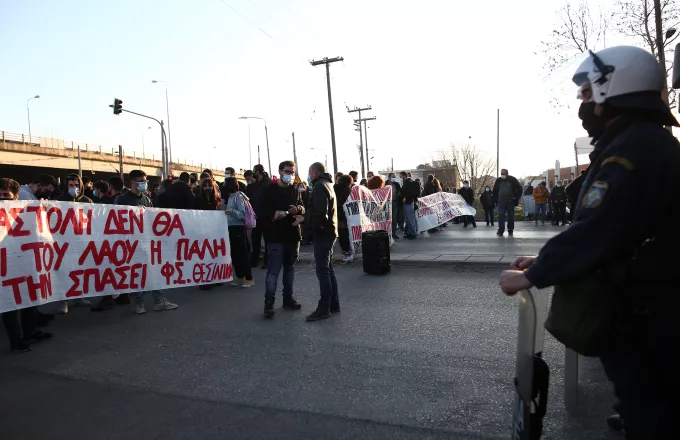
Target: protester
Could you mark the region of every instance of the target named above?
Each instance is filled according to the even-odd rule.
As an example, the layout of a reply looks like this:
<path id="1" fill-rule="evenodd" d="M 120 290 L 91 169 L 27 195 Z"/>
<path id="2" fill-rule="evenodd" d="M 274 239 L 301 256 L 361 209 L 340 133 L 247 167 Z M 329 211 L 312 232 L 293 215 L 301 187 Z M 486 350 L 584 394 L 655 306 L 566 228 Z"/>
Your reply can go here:
<path id="1" fill-rule="evenodd" d="M 494 212 L 495 204 L 492 192 L 490 187 L 486 186 L 480 198 L 480 202 L 484 210 L 485 216 L 486 225 L 489 226 L 489 225 L 494 226 Z"/>
<path id="2" fill-rule="evenodd" d="M 10 341 L 10 345 L 11 351 L 22 353 L 32 350 L 29 344 L 37 342 L 53 339 L 53 334 L 37 330 L 38 320 L 38 312 L 37 307 L 28 307 L 20 310 L 9 311 L 2 313 L 2 321 Z M 4 201 L 19 200 L 20 186 L 18 182 L 8 178 L 0 178 L 0 201 Z M 43 184 L 34 183 L 34 189 L 30 192 L 38 191 L 38 186 Z M 43 178 L 42 183 L 48 180 Z M 30 199 L 23 200 L 37 200 L 36 198 Z"/>
<path id="3" fill-rule="evenodd" d="M 80 176 L 76 174 L 72 174 L 67 176 L 66 181 L 66 186 L 67 192 L 57 198 L 57 201 L 77 202 L 82 203 L 93 203 L 93 201 L 88 197 L 84 195 L 84 187 L 83 182 Z"/>
<path id="4" fill-rule="evenodd" d="M 305 219 L 301 226 L 302 238 L 302 245 L 310 245 L 312 241 L 311 223 L 309 210 L 306 210 L 305 215 Z M 297 190 L 301 193 L 304 207 L 307 207 L 311 201 L 311 191 L 308 187 L 306 182 L 300 182 Z"/>
<path id="5" fill-rule="evenodd" d="M 553 189 L 550 194 L 550 200 L 552 204 L 553 208 L 554 214 L 552 225 L 560 225 L 560 221 L 562 226 L 566 225 L 566 214 L 567 196 L 564 188 L 561 181 L 557 181 Z"/>
<path id="6" fill-rule="evenodd" d="M 380 176 L 373 176 L 368 180 L 367 184 L 367 188 L 370 190 L 374 190 L 382 188 L 385 186 L 385 182 L 383 178 Z"/>
<path id="7" fill-rule="evenodd" d="M 162 193 L 158 197 L 158 204 L 160 208 L 183 209 L 192 209 L 194 206 L 194 195 L 189 183 L 190 178 L 189 173 L 183 171 L 180 175 L 178 180 L 173 183 Z"/>
<path id="8" fill-rule="evenodd" d="M 540 183 L 534 188 L 532 192 L 535 204 L 535 225 L 538 226 L 539 216 L 541 216 L 542 223 L 544 226 L 547 213 L 547 208 L 548 198 L 550 194 L 546 187 L 546 182 L 544 181 Z"/>
<path id="9" fill-rule="evenodd" d="M 343 206 L 351 193 L 353 182 L 351 175 L 342 175 L 333 187 L 336 195 L 337 205 L 339 243 L 343 254 L 343 260 L 350 263 L 353 259 L 353 254 L 351 244 L 349 227 Z"/>
<path id="10" fill-rule="evenodd" d="M 471 207 L 474 202 L 475 195 L 472 189 L 469 185 L 469 181 L 463 181 L 463 187 L 458 190 L 458 194 L 465 200 L 467 204 Z M 474 216 L 472 215 L 463 215 L 464 228 L 467 228 L 469 222 L 471 223 L 473 228 L 477 227 Z"/>
<path id="11" fill-rule="evenodd" d="M 257 222 L 256 226 L 251 233 L 252 246 L 251 261 L 250 260 L 251 267 L 257 267 L 259 261 L 261 249 L 261 243 L 264 231 L 264 224 L 270 220 L 265 217 L 266 210 L 263 205 L 265 191 L 272 183 L 270 178 L 266 175 L 263 165 L 258 164 L 253 167 L 253 175 L 256 182 L 251 185 L 254 185 L 250 199 L 253 208 L 257 217 Z M 266 239 L 265 242 L 265 256 L 263 267 L 264 269 L 267 264 Z"/>
<path id="12" fill-rule="evenodd" d="M 200 189 L 201 187 L 200 195 L 194 199 L 194 204 L 193 208 L 199 210 L 215 210 L 219 209 L 219 194 L 216 183 L 212 179 L 206 178 L 201 181 Z"/>
<path id="13" fill-rule="evenodd" d="M 436 192 L 435 182 L 434 184 L 435 176 L 431 174 L 427 176 L 427 181 L 423 187 L 422 196 L 425 197 L 435 193 Z"/>
<path id="14" fill-rule="evenodd" d="M 513 236 L 514 224 L 514 209 L 522 195 L 523 191 L 522 187 L 517 179 L 509 174 L 507 169 L 502 169 L 500 177 L 495 182 L 493 191 L 494 201 L 498 208 L 499 216 L 498 220 L 499 226 L 497 233 L 498 236 L 502 236 L 505 231 L 505 223 L 507 217 L 507 224 L 508 234 Z"/>
<path id="15" fill-rule="evenodd" d="M 360 184 L 362 186 L 366 187 L 367 185 L 367 179 L 363 178 L 365 179 L 361 179 Z"/>
<path id="16" fill-rule="evenodd" d="M 314 321 L 329 318 L 331 314 L 340 311 L 337 281 L 334 273 L 332 260 L 334 244 L 338 236 L 337 225 L 336 199 L 330 177 L 322 163 L 316 162 L 309 167 L 309 178 L 313 185 L 311 202 L 309 208 L 311 212 L 310 216 L 313 238 L 314 255 L 317 275 L 320 287 L 320 299 L 316 310 L 307 316 L 307 321 Z"/>
<path id="17" fill-rule="evenodd" d="M 223 187 L 223 195 L 228 199 L 222 208 L 228 217 L 228 229 L 232 262 L 236 278 L 232 284 L 235 287 L 249 288 L 255 285 L 253 279 L 250 265 L 248 261 L 248 246 L 245 225 L 245 221 L 247 213 L 246 206 L 247 196 L 238 190 L 238 180 L 234 177 L 230 177 L 225 179 Z"/>
<path id="18" fill-rule="evenodd" d="M 370 178 L 374 177 L 374 173 L 372 171 L 368 171 L 367 174 L 367 180 L 372 179 Z"/>
<path id="19" fill-rule="evenodd" d="M 94 193 L 96 197 L 96 202 L 99 204 L 113 204 L 114 200 L 109 194 L 110 188 L 109 184 L 105 181 L 101 180 L 94 183 L 93 187 Z"/>
<path id="20" fill-rule="evenodd" d="M 417 206 L 417 202 L 420 192 L 419 184 L 413 181 L 410 175 L 405 172 L 400 173 L 403 183 L 402 192 L 404 207 L 404 213 L 406 225 L 405 232 L 405 237 L 410 240 L 416 239 L 417 234 L 417 226 L 415 216 L 415 210 Z"/>
<path id="21" fill-rule="evenodd" d="M 335 180 L 333 181 L 337 182 L 338 180 L 343 174 L 342 172 L 338 171 L 335 175 Z"/>
<path id="22" fill-rule="evenodd" d="M 234 168 L 232 167 L 226 167 L 225 170 L 225 180 L 228 178 L 232 177 L 237 179 L 238 190 L 244 193 L 246 193 L 246 184 L 240 181 L 236 178 L 236 173 Z"/>
<path id="23" fill-rule="evenodd" d="M 83 194 L 87 197 L 94 201 L 95 196 L 93 188 L 93 183 L 89 177 L 85 176 L 83 178 L 82 176 L 83 188 Z"/>
<path id="24" fill-rule="evenodd" d="M 392 188 L 392 235 L 394 239 L 399 239 L 397 231 L 403 223 L 403 209 L 402 196 L 401 192 L 402 188 L 395 173 L 391 172 L 388 176 L 388 183 Z M 340 238 L 342 241 L 342 232 L 340 232 Z"/>
<path id="25" fill-rule="evenodd" d="M 359 182 L 358 173 L 357 171 L 350 171 L 348 174 L 351 176 L 354 183 L 353 186 L 357 183 L 355 182 Z"/>
<path id="26" fill-rule="evenodd" d="M 129 173 L 130 181 L 130 191 L 117 197 L 117 204 L 122 205 L 132 206 L 153 207 L 151 201 L 146 194 L 148 183 L 146 173 L 141 170 L 133 170 Z M 162 292 L 157 290 L 151 291 L 154 301 L 153 311 L 173 310 L 179 307 L 167 300 Z M 132 294 L 135 302 L 135 313 L 142 314 L 146 313 L 144 302 L 144 296 L 146 292 L 136 292 Z M 189 189 L 188 184 L 185 183 L 186 189 Z M 188 173 L 186 177 L 188 179 Z"/>
<path id="27" fill-rule="evenodd" d="M 113 200 L 113 204 L 117 204 L 116 200 L 119 195 L 125 192 L 125 188 L 123 179 L 119 176 L 115 176 L 110 178 L 108 182 L 109 184 L 109 195 Z"/>
<path id="28" fill-rule="evenodd" d="M 56 179 L 50 175 L 43 174 L 33 178 L 29 184 L 21 186 L 19 193 L 19 200 L 30 200 L 49 199 L 57 186 Z"/>

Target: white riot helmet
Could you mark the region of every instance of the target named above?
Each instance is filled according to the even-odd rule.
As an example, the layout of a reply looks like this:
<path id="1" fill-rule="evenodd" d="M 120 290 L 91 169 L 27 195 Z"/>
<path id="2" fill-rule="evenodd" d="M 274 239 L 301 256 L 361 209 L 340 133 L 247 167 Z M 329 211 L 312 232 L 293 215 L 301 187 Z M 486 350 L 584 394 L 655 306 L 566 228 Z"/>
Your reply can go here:
<path id="1" fill-rule="evenodd" d="M 665 78 L 661 68 L 655 57 L 643 49 L 631 46 L 616 46 L 596 52 L 589 51 L 590 55 L 577 69 L 573 77 L 573 81 L 577 86 L 582 87 L 587 83 L 591 84 L 594 103 L 601 104 L 611 98 L 638 92 L 661 92 Z"/>

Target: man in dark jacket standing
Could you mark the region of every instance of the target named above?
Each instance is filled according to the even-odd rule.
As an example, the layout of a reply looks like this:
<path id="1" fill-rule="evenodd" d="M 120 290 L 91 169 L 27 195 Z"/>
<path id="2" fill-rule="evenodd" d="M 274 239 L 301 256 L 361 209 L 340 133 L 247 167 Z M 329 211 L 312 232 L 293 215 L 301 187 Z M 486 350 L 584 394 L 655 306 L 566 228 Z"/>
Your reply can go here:
<path id="1" fill-rule="evenodd" d="M 484 190 L 480 198 L 481 203 L 485 213 L 485 219 L 487 226 L 491 225 L 492 227 L 494 224 L 494 214 L 495 202 L 493 197 L 493 193 L 491 192 L 491 188 L 487 185 Z"/>
<path id="2" fill-rule="evenodd" d="M 469 182 L 464 180 L 463 184 L 463 188 L 459 189 L 458 194 L 465 200 L 468 205 L 472 206 L 474 199 L 474 192 L 469 186 Z M 471 222 L 473 228 L 477 228 L 474 216 L 469 215 L 465 215 L 467 216 L 463 216 L 464 228 L 467 228 L 469 222 Z"/>
<path id="3" fill-rule="evenodd" d="M 252 229 L 251 236 L 252 245 L 251 262 L 251 267 L 257 267 L 259 259 L 261 247 L 261 242 L 264 231 L 263 225 L 269 220 L 265 216 L 266 211 L 264 194 L 266 190 L 272 183 L 270 178 L 265 174 L 263 165 L 258 164 L 253 167 L 253 176 L 255 180 L 247 189 L 247 195 L 249 194 L 250 201 L 257 217 L 256 227 Z M 265 241 L 265 258 L 263 268 L 266 267 L 267 262 L 266 247 Z"/>
<path id="4" fill-rule="evenodd" d="M 561 181 L 557 181 L 556 185 L 552 190 L 550 194 L 550 199 L 553 206 L 554 215 L 552 223 L 554 225 L 560 225 L 560 221 L 563 227 L 566 223 L 566 211 L 567 197 L 565 189 L 563 186 Z"/>
<path id="5" fill-rule="evenodd" d="M 401 190 L 401 195 L 403 198 L 403 206 L 405 221 L 405 237 L 411 240 L 416 238 L 417 228 L 415 214 L 415 209 L 420 192 L 420 186 L 405 172 L 401 172 L 401 176 L 403 184 Z"/>
<path id="6" fill-rule="evenodd" d="M 501 176 L 495 181 L 493 192 L 495 202 L 498 207 L 499 216 L 498 223 L 500 225 L 496 235 L 501 236 L 505 233 L 505 221 L 507 215 L 508 229 L 508 234 L 513 236 L 514 224 L 514 209 L 523 194 L 523 188 L 515 177 L 510 176 L 507 169 L 501 169 Z"/>
<path id="7" fill-rule="evenodd" d="M 340 311 L 337 281 L 334 273 L 332 260 L 333 252 L 333 247 L 338 236 L 336 200 L 331 177 L 326 171 L 325 166 L 318 162 L 311 165 L 309 169 L 309 177 L 313 186 L 310 206 L 309 206 L 311 226 L 313 237 L 314 256 L 316 265 L 316 273 L 319 280 L 320 290 L 320 298 L 317 309 L 307 317 L 307 321 L 315 321 L 331 317 L 331 313 L 336 313 Z"/>
<path id="8" fill-rule="evenodd" d="M 188 172 L 182 172 L 179 177 L 179 180 L 175 181 L 169 188 L 158 196 L 158 204 L 160 208 L 179 209 L 193 209 L 195 196 L 192 189 L 189 184 L 190 176 Z"/>

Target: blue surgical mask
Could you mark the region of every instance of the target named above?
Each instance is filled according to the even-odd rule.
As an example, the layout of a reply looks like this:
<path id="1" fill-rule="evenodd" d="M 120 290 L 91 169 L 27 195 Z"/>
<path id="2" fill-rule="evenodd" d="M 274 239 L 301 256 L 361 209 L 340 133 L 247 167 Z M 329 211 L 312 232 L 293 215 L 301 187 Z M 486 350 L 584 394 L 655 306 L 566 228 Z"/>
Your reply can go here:
<path id="1" fill-rule="evenodd" d="M 470 186 L 468 184 L 464 184 L 463 186 L 464 188 L 468 188 Z"/>
<path id="2" fill-rule="evenodd" d="M 69 187 L 68 190 L 69 195 L 74 198 L 79 196 L 80 194 L 80 189 L 76 187 Z"/>
<path id="3" fill-rule="evenodd" d="M 137 182 L 137 188 L 139 192 L 145 192 L 147 189 L 147 182 Z"/>
<path id="4" fill-rule="evenodd" d="M 308 184 L 310 185 L 312 184 L 312 180 L 311 176 L 308 176 L 307 179 Z"/>
<path id="5" fill-rule="evenodd" d="M 281 179 L 284 183 L 288 184 L 292 182 L 293 178 L 293 176 L 292 175 L 284 174 Z"/>
<path id="6" fill-rule="evenodd" d="M 486 192 L 490 192 L 490 188 L 486 188 L 485 191 Z"/>

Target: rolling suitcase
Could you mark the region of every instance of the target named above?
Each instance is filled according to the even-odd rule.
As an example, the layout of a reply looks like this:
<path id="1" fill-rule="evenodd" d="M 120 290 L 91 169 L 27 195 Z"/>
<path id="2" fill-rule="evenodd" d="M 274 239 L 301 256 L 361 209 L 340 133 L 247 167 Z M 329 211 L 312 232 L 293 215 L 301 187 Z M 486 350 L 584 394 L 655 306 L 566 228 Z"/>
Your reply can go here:
<path id="1" fill-rule="evenodd" d="M 390 246 L 388 233 L 384 230 L 362 232 L 362 244 L 363 266 L 364 272 L 368 274 L 380 275 L 385 274 L 390 272 Z"/>

